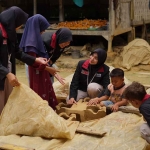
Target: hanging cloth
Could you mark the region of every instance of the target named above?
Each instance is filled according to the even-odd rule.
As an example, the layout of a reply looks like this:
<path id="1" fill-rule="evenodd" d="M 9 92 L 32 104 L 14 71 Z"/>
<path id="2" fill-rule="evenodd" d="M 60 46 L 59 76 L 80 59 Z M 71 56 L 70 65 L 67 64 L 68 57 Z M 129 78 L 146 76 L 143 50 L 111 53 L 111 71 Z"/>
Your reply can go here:
<path id="1" fill-rule="evenodd" d="M 73 1 L 78 7 L 82 7 L 83 5 L 83 0 L 73 0 Z"/>

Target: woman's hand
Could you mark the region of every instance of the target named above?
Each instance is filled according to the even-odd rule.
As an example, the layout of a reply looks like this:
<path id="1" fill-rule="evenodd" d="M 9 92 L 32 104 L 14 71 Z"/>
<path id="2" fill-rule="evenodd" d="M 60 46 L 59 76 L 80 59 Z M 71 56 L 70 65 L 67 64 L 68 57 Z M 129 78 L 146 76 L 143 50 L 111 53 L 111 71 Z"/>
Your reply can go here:
<path id="1" fill-rule="evenodd" d="M 74 98 L 70 98 L 67 102 L 67 104 L 73 104 L 73 103 L 77 104 L 77 103 Z"/>
<path id="2" fill-rule="evenodd" d="M 47 61 L 47 58 L 37 57 L 35 60 L 36 63 L 47 65 L 49 66 L 48 62 L 51 60 L 48 59 Z"/>
<path id="3" fill-rule="evenodd" d="M 49 72 L 50 74 L 54 76 L 58 71 L 59 73 L 59 71 L 52 67 L 50 67 L 46 66 L 45 70 Z"/>
<path id="4" fill-rule="evenodd" d="M 64 81 L 65 79 L 61 77 L 58 73 L 55 73 L 54 76 L 63 86 L 65 83 Z"/>
<path id="5" fill-rule="evenodd" d="M 18 80 L 14 74 L 10 73 L 9 73 L 5 76 L 7 77 L 10 84 L 14 87 L 15 86 L 19 86 L 20 84 L 18 81 Z"/>
<path id="6" fill-rule="evenodd" d="M 91 99 L 87 104 L 88 105 L 97 105 L 99 102 L 99 98 L 93 98 L 95 99 Z"/>

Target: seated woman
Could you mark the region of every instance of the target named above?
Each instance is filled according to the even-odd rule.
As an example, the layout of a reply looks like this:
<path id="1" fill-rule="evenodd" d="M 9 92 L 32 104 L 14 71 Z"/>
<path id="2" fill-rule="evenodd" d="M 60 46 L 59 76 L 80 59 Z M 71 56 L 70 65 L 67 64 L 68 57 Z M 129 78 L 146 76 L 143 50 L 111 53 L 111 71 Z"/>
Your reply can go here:
<path id="1" fill-rule="evenodd" d="M 110 82 L 109 75 L 109 67 L 106 65 L 104 63 L 107 57 L 107 55 L 106 51 L 100 48 L 95 50 L 91 53 L 89 60 L 80 60 L 75 71 L 73 78 L 71 82 L 70 89 L 70 93 L 66 100 L 67 100 L 67 103 L 70 104 L 76 103 L 79 99 L 87 97 L 94 98 L 103 94 L 103 92 Z"/>

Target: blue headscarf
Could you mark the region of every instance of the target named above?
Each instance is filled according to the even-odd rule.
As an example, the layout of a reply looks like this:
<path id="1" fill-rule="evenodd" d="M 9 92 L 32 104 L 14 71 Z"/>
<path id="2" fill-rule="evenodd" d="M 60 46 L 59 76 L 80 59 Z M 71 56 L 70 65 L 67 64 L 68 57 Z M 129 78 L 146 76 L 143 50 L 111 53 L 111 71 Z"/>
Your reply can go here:
<path id="1" fill-rule="evenodd" d="M 22 48 L 25 52 L 29 52 L 31 51 L 27 48 L 25 47 L 30 46 L 31 46 L 35 48 L 35 51 L 34 51 L 38 56 L 43 57 L 47 57 L 48 59 L 48 56 L 45 49 L 41 36 L 41 32 L 47 29 L 50 25 L 46 19 L 46 18 L 39 14 L 37 14 L 33 16 L 28 19 L 25 26 L 24 33 L 23 33 L 19 47 Z"/>

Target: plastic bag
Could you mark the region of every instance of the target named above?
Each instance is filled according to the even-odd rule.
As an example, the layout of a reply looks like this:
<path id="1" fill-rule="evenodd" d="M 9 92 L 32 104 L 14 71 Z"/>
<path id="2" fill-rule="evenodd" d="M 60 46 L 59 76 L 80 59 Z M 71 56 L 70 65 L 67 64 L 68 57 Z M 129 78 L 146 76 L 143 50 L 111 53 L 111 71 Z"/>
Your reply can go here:
<path id="1" fill-rule="evenodd" d="M 41 97 L 37 95 L 34 91 L 27 86 L 23 84 L 22 83 L 19 87 L 15 87 L 12 92 L 9 98 L 7 103 L 2 112 L 0 120 L 0 135 L 4 135 L 17 134 L 22 135 L 37 136 L 47 138 L 65 138 L 72 139 L 75 133 L 77 127 L 79 123 L 71 121 L 69 122 L 65 120 L 56 114 L 54 110 L 49 106 L 46 100 L 41 99 Z"/>

